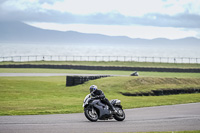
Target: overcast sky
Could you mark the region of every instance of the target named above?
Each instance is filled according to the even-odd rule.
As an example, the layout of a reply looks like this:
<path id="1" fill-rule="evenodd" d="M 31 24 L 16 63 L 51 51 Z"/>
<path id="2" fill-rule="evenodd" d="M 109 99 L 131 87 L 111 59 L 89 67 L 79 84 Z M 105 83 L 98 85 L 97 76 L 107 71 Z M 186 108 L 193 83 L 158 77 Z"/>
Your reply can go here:
<path id="1" fill-rule="evenodd" d="M 187 37 L 193 37 L 200 38 L 200 0 L 0 0 L 0 21 L 21 21 L 41 28 L 48 29 L 58 30 L 63 31 L 67 31 L 71 30 L 86 33 L 98 33 L 107 35 L 118 36 L 128 36 L 132 38 L 144 38 L 148 39 L 159 38 L 164 38 L 175 39 Z"/>

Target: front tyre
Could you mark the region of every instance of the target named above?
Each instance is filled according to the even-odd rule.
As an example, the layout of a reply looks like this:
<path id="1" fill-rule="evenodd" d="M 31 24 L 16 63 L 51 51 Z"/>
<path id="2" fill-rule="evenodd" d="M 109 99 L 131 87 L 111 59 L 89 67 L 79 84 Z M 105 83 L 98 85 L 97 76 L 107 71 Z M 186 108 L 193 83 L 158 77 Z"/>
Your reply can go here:
<path id="1" fill-rule="evenodd" d="M 119 121 L 123 121 L 125 118 L 125 114 L 122 108 L 118 107 L 115 107 L 116 111 L 117 109 L 117 114 L 116 114 L 113 116 L 115 120 Z"/>
<path id="2" fill-rule="evenodd" d="M 87 108 L 84 110 L 84 113 L 87 119 L 93 122 L 96 122 L 98 119 L 98 115 L 95 109 Z"/>

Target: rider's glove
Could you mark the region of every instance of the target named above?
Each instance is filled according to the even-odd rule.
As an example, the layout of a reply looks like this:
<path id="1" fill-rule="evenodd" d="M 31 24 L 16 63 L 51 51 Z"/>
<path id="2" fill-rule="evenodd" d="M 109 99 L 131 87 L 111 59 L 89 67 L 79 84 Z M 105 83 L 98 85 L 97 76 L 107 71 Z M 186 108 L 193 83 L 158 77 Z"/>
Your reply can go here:
<path id="1" fill-rule="evenodd" d="M 94 96 L 96 97 L 91 97 L 92 100 L 99 99 L 99 96 Z"/>
<path id="2" fill-rule="evenodd" d="M 100 98 L 100 96 L 95 96 L 95 100 L 96 99 Z"/>
<path id="3" fill-rule="evenodd" d="M 105 97 L 106 96 L 102 95 L 98 97 L 101 99 L 104 99 Z"/>

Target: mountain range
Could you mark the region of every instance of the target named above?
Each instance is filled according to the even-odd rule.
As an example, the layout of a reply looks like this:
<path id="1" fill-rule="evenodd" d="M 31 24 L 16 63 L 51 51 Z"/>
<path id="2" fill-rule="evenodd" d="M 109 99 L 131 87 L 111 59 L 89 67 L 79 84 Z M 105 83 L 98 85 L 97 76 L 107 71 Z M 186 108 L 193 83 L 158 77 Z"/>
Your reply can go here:
<path id="1" fill-rule="evenodd" d="M 21 22 L 0 22 L 0 43 L 36 43 L 40 44 L 47 43 L 60 44 L 58 43 L 71 44 L 89 44 L 87 43 L 94 44 L 129 44 L 134 45 L 143 44 L 148 45 L 153 44 L 164 45 L 169 44 L 176 45 L 174 44 L 187 45 L 192 45 L 190 44 L 200 45 L 200 39 L 195 38 L 191 37 L 179 39 L 171 40 L 163 38 L 151 39 L 130 38 L 126 36 L 110 36 L 99 34 L 94 34 L 82 33 L 74 31 L 65 31 L 67 32 L 59 31 L 42 29 L 35 27 L 29 25 Z"/>

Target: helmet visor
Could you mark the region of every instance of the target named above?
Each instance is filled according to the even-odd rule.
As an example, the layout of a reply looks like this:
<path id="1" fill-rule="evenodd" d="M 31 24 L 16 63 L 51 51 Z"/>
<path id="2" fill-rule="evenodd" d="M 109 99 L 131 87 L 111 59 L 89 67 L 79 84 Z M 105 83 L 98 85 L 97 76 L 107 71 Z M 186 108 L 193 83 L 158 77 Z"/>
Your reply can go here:
<path id="1" fill-rule="evenodd" d="M 94 92 L 93 91 L 93 88 L 90 88 L 90 93 Z"/>

